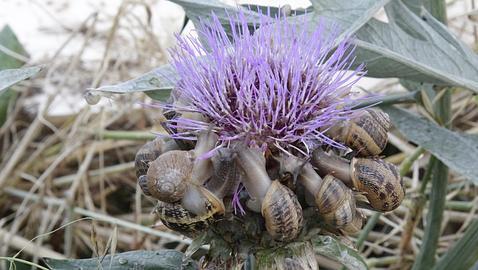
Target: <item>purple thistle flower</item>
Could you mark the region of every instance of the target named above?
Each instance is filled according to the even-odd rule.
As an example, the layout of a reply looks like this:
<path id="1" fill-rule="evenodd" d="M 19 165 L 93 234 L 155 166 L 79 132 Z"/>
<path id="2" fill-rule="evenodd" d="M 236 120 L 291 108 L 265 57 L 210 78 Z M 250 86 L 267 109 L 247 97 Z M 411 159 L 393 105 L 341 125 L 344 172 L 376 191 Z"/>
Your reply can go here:
<path id="1" fill-rule="evenodd" d="M 178 37 L 178 46 L 172 53 L 172 65 L 180 76 L 176 88 L 180 97 L 180 104 L 171 105 L 173 109 L 199 113 L 206 117 L 210 123 L 184 118 L 169 120 L 168 125 L 183 130 L 177 137 L 185 138 L 187 132 L 194 132 L 210 128 L 211 124 L 222 142 L 242 141 L 251 145 L 284 148 L 301 143 L 307 146 L 308 142 L 327 144 L 342 148 L 340 144 L 327 137 L 323 132 L 339 122 L 349 119 L 355 115 L 357 111 L 352 109 L 351 86 L 365 73 L 361 64 L 355 71 L 348 72 L 354 60 L 353 53 L 355 48 L 347 38 L 336 46 L 337 31 L 327 32 L 323 24 L 313 26 L 304 20 L 293 23 L 282 17 L 273 18 L 262 16 L 251 24 L 242 12 L 230 17 L 229 27 L 233 30 L 229 37 L 217 16 L 213 14 L 210 19 L 201 21 L 197 28 L 201 40 L 190 37 Z"/>

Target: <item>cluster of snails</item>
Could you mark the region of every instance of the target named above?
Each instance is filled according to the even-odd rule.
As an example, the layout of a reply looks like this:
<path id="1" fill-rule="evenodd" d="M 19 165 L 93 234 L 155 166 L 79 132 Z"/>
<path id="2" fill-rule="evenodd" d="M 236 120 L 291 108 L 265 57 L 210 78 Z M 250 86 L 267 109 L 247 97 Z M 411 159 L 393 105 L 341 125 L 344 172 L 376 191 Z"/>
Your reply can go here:
<path id="1" fill-rule="evenodd" d="M 194 148 L 189 150 L 180 150 L 175 140 L 167 140 L 157 139 L 144 145 L 136 155 L 136 171 L 139 184 L 145 194 L 158 200 L 156 212 L 165 226 L 192 238 L 225 216 L 226 209 L 224 199 L 231 198 L 241 183 L 245 188 L 247 196 L 242 198 L 249 211 L 258 213 L 262 216 L 265 229 L 274 240 L 285 242 L 292 241 L 298 237 L 304 224 L 303 209 L 313 206 L 317 218 L 344 233 L 356 233 L 361 229 L 365 218 L 359 208 L 366 208 L 383 212 L 390 211 L 399 206 L 404 196 L 403 183 L 396 166 L 377 157 L 387 145 L 387 134 L 391 125 L 387 114 L 377 109 L 367 109 L 358 117 L 341 123 L 325 131 L 328 137 L 347 146 L 352 150 L 353 158 L 347 159 L 321 148 L 314 149 L 308 157 L 293 155 L 279 150 L 275 152 L 270 150 L 264 151 L 239 143 L 216 149 L 218 138 L 213 131 L 204 131 L 199 134 Z M 302 200 L 297 194 L 300 188 L 305 192 Z M 287 177 L 292 180 L 289 184 L 284 181 Z"/>

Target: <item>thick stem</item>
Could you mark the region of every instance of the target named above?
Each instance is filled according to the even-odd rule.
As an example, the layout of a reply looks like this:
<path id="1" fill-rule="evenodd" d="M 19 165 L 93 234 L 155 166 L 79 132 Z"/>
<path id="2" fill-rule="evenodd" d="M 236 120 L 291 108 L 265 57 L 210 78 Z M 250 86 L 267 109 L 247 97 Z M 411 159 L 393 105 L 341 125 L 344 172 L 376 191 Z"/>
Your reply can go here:
<path id="1" fill-rule="evenodd" d="M 237 160 L 239 164 L 243 169 L 246 175 L 245 180 L 244 178 L 243 183 L 251 198 L 251 199 L 256 200 L 261 206 L 262 201 L 268 190 L 272 182 L 267 173 L 265 166 L 265 162 L 264 158 L 260 152 L 256 149 L 252 149 L 243 146 L 239 148 Z"/>
<path id="2" fill-rule="evenodd" d="M 345 159 L 326 153 L 322 149 L 318 149 L 313 152 L 311 161 L 312 165 L 313 165 L 319 170 L 319 174 L 324 175 L 330 174 L 344 182 L 348 186 L 352 188 L 353 184 L 350 171 L 350 163 Z"/>

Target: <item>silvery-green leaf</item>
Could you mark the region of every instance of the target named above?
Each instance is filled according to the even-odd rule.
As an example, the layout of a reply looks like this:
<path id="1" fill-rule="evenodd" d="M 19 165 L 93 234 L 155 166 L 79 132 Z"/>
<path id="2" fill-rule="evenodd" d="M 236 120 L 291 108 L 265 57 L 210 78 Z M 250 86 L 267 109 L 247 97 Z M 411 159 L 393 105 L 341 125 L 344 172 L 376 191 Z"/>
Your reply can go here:
<path id="1" fill-rule="evenodd" d="M 47 258 L 44 259 L 45 263 L 53 270 L 86 269 L 98 269 L 121 270 L 137 269 L 150 270 L 170 270 L 183 269 L 187 270 L 198 269 L 197 263 L 189 259 L 186 259 L 182 253 L 174 250 L 149 251 L 140 250 L 138 251 L 134 251 L 116 254 L 115 256 L 108 255 L 103 258 L 79 259 L 74 259 L 62 260 Z"/>
<path id="2" fill-rule="evenodd" d="M 400 0 L 389 2 L 386 8 L 390 23 L 386 23 L 372 19 L 357 32 L 357 40 L 356 63 L 365 62 L 367 66 L 368 76 L 377 77 L 394 77 L 439 84 L 459 86 L 478 92 L 478 61 L 477 55 L 459 41 L 425 11 L 421 12 L 426 21 L 423 20 L 408 9 Z"/>
<path id="3" fill-rule="evenodd" d="M 195 24 L 200 17 L 202 19 L 210 17 L 212 11 L 216 15 L 221 22 L 228 23 L 230 19 L 230 15 L 232 15 L 240 9 L 245 13 L 243 14 L 250 16 L 250 18 L 258 18 L 259 15 L 255 12 L 249 10 L 238 5 L 237 6 L 229 5 L 223 2 L 216 0 L 168 0 L 179 5 L 184 8 L 187 17 L 189 17 Z"/>
<path id="4" fill-rule="evenodd" d="M 5 90 L 9 87 L 19 82 L 27 79 L 33 76 L 38 73 L 41 69 L 43 67 L 39 66 L 35 66 L 33 67 L 24 68 L 16 69 L 9 69 L 1 70 L 0 73 L 0 93 L 4 90 Z"/>
<path id="5" fill-rule="evenodd" d="M 432 270 L 460 269 L 477 269 L 478 267 L 478 220 L 474 220 L 468 227 L 464 235 L 458 239 L 458 241 L 451 247 L 448 250 L 440 259 Z"/>
<path id="6" fill-rule="evenodd" d="M 279 7 L 267 6 L 260 5 L 246 4 L 242 4 L 241 6 L 256 12 L 260 12 L 263 14 L 267 14 L 271 17 L 276 17 L 282 9 L 282 12 L 284 7 L 284 6 Z M 293 16 L 304 15 L 304 14 L 313 12 L 313 8 L 314 7 L 310 6 L 308 8 L 302 9 L 304 8 L 296 9 L 290 9 L 290 14 L 286 12 L 287 17 L 288 16 Z"/>
<path id="7" fill-rule="evenodd" d="M 13 31 L 8 25 L 5 25 L 0 32 L 0 43 L 4 50 L 10 51 L 12 53 L 7 53 L 2 50 L 0 53 L 0 70 L 9 69 L 14 69 L 19 68 L 25 64 L 25 60 L 28 59 L 28 54 L 22 45 Z M 0 128 L 7 119 L 8 109 L 11 103 L 15 102 L 17 94 L 17 92 L 10 90 L 5 90 L 7 91 L 0 90 Z M 13 53 L 21 57 L 12 57 Z"/>
<path id="8" fill-rule="evenodd" d="M 389 114 L 393 123 L 407 139 L 423 147 L 430 152 L 449 167 L 449 168 L 466 177 L 474 183 L 478 185 L 478 166 L 476 166 L 478 158 L 478 144 L 477 142 L 445 128 L 439 126 L 423 118 L 402 109 L 391 106 L 384 106 L 383 110 Z"/>
<path id="9" fill-rule="evenodd" d="M 325 0 L 311 0 L 312 3 L 315 9 L 314 17 L 318 19 L 327 21 L 329 24 L 333 25 L 337 23 L 337 19 L 340 18 L 340 24 L 337 24 L 341 31 L 341 36 L 337 39 L 339 40 L 343 37 L 349 36 L 354 33 L 369 21 L 377 12 L 381 8 L 391 0 L 361 0 L 347 1 Z"/>
<path id="10" fill-rule="evenodd" d="M 419 14 L 421 11 L 423 6 L 422 2 L 424 1 L 422 0 L 403 0 L 403 2 L 410 10 L 416 14 Z"/>
<path id="11" fill-rule="evenodd" d="M 311 242 L 315 252 L 319 254 L 327 257 L 331 259 L 339 262 L 344 265 L 347 269 L 352 270 L 361 270 L 368 269 L 367 265 L 363 259 L 357 251 L 345 245 L 331 236 L 319 235 L 311 239 Z"/>
<path id="12" fill-rule="evenodd" d="M 96 104 L 99 100 L 99 96 L 109 96 L 112 94 L 125 94 L 137 92 L 145 92 L 153 98 L 158 97 L 162 99 L 169 95 L 178 79 L 178 75 L 172 68 L 170 65 L 163 65 L 153 70 L 138 77 L 125 82 L 113 85 L 108 85 L 93 89 L 89 89 L 85 95 L 85 97 L 89 104 Z"/>

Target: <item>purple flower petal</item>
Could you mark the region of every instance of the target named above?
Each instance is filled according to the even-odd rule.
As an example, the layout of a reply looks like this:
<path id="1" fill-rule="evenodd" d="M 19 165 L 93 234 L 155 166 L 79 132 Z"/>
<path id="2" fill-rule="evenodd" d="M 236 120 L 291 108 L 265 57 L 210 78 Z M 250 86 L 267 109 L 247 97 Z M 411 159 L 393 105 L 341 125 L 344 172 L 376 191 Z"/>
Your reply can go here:
<path id="1" fill-rule="evenodd" d="M 294 23 L 283 17 L 272 18 L 267 16 L 262 16 L 252 22 L 242 11 L 235 15 L 230 15 L 227 27 L 231 29 L 229 35 L 215 13 L 207 20 L 202 20 L 197 26 L 197 31 L 203 42 L 191 37 L 177 37 L 178 45 L 172 52 L 172 66 L 179 75 L 179 81 L 176 87 L 183 105 L 173 108 L 179 110 L 184 109 L 202 114 L 208 119 L 209 123 L 183 118 L 169 120 L 167 124 L 173 127 L 193 133 L 206 129 L 212 124 L 222 143 L 243 140 L 250 144 L 270 147 L 274 145 L 286 149 L 293 144 L 298 145 L 306 142 L 316 142 L 340 148 L 345 147 L 326 136 L 323 131 L 340 122 L 352 118 L 359 110 L 352 109 L 355 101 L 352 97 L 351 87 L 365 74 L 364 65 L 360 65 L 355 70 L 349 71 L 354 60 L 355 48 L 347 38 L 335 46 L 338 35 L 337 30 L 327 31 L 323 23 L 315 24 L 300 19 Z M 178 138 L 187 136 L 181 133 Z"/>

